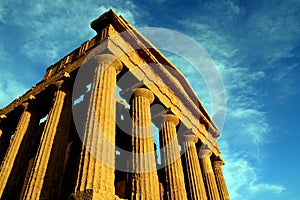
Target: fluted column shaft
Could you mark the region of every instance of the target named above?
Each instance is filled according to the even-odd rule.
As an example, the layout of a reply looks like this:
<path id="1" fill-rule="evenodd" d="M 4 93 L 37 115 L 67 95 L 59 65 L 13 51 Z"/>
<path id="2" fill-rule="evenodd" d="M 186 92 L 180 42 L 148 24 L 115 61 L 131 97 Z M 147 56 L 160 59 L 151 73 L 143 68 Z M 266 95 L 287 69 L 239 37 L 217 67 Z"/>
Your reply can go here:
<path id="1" fill-rule="evenodd" d="M 163 150 L 162 158 L 165 172 L 166 190 L 166 198 L 170 200 L 177 200 L 175 199 L 182 200 L 187 199 L 187 195 L 185 187 L 184 177 L 180 154 L 178 146 L 178 141 L 177 137 L 176 128 L 180 120 L 174 115 L 168 114 L 165 116 L 165 120 L 162 124 L 161 138 L 161 142 Z"/>
<path id="2" fill-rule="evenodd" d="M 202 176 L 201 168 L 200 166 L 196 148 L 195 143 L 197 140 L 196 136 L 192 134 L 186 134 L 182 135 L 182 145 L 184 152 L 184 157 L 183 157 L 186 169 L 187 176 L 188 180 L 189 190 L 188 195 L 189 193 L 189 199 L 196 200 L 200 199 L 203 200 L 207 200 L 206 190 Z"/>
<path id="3" fill-rule="evenodd" d="M 42 191 L 41 198 L 48 199 L 60 199 L 63 177 L 65 160 L 66 152 L 68 141 L 71 122 L 72 116 L 72 107 L 71 88 L 65 88 L 66 96 L 64 100 L 63 107 L 59 120 L 58 128 L 57 128 L 54 140 L 52 147 L 51 154 L 48 163 L 47 170 L 47 174 L 44 179 L 44 183 Z"/>
<path id="4" fill-rule="evenodd" d="M 210 150 L 206 149 L 201 149 L 200 152 L 201 157 L 200 160 L 201 165 L 203 174 L 204 181 L 207 189 L 207 194 L 209 198 L 209 200 L 220 200 L 220 198 L 216 181 L 210 158 L 211 154 L 212 154 Z"/>
<path id="5" fill-rule="evenodd" d="M 220 198 L 222 200 L 230 200 L 229 194 L 227 189 L 225 181 L 222 170 L 223 161 L 221 160 L 214 160 L 213 163 L 213 167 L 216 179 L 216 182 L 219 190 Z"/>
<path id="6" fill-rule="evenodd" d="M 115 59 L 110 55 L 104 54 L 95 57 L 96 64 L 95 73 L 92 84 L 90 102 L 87 115 L 87 120 L 84 132 L 84 136 L 83 140 L 84 146 L 82 150 L 81 156 L 79 173 L 76 188 L 75 199 L 110 199 L 114 198 L 115 190 L 114 185 L 115 145 L 115 123 L 116 101 L 116 77 L 122 68 L 122 64 L 119 60 L 112 63 L 109 62 Z"/>
<path id="7" fill-rule="evenodd" d="M 34 199 L 40 199 L 48 166 L 55 137 L 56 133 L 60 127 L 58 126 L 61 119 L 61 114 L 63 110 L 64 102 L 66 96 L 66 92 L 67 88 L 64 87 L 64 80 L 60 80 L 55 83 L 57 90 L 55 93 L 54 101 L 51 109 L 48 115 L 42 135 L 41 140 L 36 157 L 35 158 L 34 162 L 28 183 L 23 199 L 31 200 Z M 48 175 L 51 176 L 51 174 Z"/>
<path id="8" fill-rule="evenodd" d="M 128 191 L 129 199 L 134 200 L 155 200 L 160 199 L 159 187 L 159 183 L 156 166 L 156 162 L 155 158 L 156 156 L 154 148 L 154 141 L 152 131 L 150 105 L 154 101 L 154 96 L 151 91 L 143 88 L 139 88 L 134 91 L 134 95 L 131 101 L 132 130 L 132 159 L 129 168 L 132 173 L 128 181 Z"/>
<path id="9" fill-rule="evenodd" d="M 12 140 L 9 146 L 3 162 L 0 169 L 0 195 L 1 199 L 4 198 L 8 198 L 8 195 L 13 191 L 7 191 L 3 194 L 5 187 L 8 190 L 12 190 L 17 188 L 13 187 L 20 182 L 21 182 L 20 178 L 22 178 L 22 173 L 20 174 L 21 165 L 27 162 L 26 157 L 28 159 L 31 141 L 30 135 L 31 137 L 37 121 L 37 118 L 33 111 L 29 102 L 27 102 L 22 104 L 23 111 L 21 115 L 16 129 Z M 10 181 L 8 181 L 10 177 Z"/>

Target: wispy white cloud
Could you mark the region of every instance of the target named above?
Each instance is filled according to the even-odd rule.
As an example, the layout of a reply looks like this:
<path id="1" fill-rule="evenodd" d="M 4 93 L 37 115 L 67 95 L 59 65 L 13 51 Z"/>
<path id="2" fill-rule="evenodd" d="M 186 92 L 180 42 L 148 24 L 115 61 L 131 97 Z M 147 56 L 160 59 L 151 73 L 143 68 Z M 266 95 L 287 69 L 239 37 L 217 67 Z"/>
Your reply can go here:
<path id="1" fill-rule="evenodd" d="M 101 14 L 114 7 L 103 4 L 87 1 L 80 3 L 77 1 L 56 1 L 52 2 L 42 1 L 28 1 L 24 2 L 16 2 L 12 3 L 4 14 L 10 18 L 10 23 L 22 30 L 23 44 L 20 48 L 24 55 L 32 59 L 50 60 L 50 64 L 62 57 L 68 52 L 79 46 L 84 41 L 92 37 L 95 33 L 89 26 L 90 22 Z M 133 9 L 135 9 L 134 5 L 129 1 L 125 1 L 124 4 L 128 10 L 120 8 L 115 8 L 119 14 L 123 15 L 134 23 Z"/>
<path id="2" fill-rule="evenodd" d="M 22 77 L 19 77 L 20 74 L 15 74 L 15 72 L 11 71 L 12 66 L 11 57 L 8 53 L 4 48 L 2 44 L 0 42 L 0 56 L 1 54 L 0 61 L 0 75 L 1 73 L 0 80 L 0 108 L 1 108 L 8 104 L 14 99 L 22 95 L 25 91 L 29 89 L 30 88 L 27 88 L 29 86 L 24 84 Z M 24 72 L 25 77 L 28 76 Z"/>
<path id="3" fill-rule="evenodd" d="M 208 112 L 211 113 L 211 96 L 209 95 L 209 91 L 205 82 L 204 77 L 201 77 L 199 72 L 193 65 L 183 58 L 177 55 L 170 54 L 169 52 L 164 52 L 168 59 L 173 62 L 180 71 L 183 72 L 186 79 L 190 84 L 193 84 L 193 90 L 195 91 Z"/>
<path id="4" fill-rule="evenodd" d="M 300 8 L 300 1 L 274 1 L 270 2 L 261 2 L 256 8 L 250 15 L 247 24 L 247 32 L 246 39 L 253 41 L 252 43 L 248 43 L 252 49 L 257 49 L 252 52 L 255 56 L 260 56 L 271 64 L 283 58 L 293 56 L 292 50 L 298 42 L 300 38 L 300 24 L 297 13 L 298 15 Z"/>
<path id="5" fill-rule="evenodd" d="M 0 71 L 1 74 L 0 79 L 0 108 L 1 108 L 8 104 L 11 100 L 16 98 L 22 95 L 28 88 L 21 83 L 15 75 L 12 74 L 8 72 L 3 72 L 1 69 Z"/>
<path id="6" fill-rule="evenodd" d="M 34 59 L 48 60 L 52 63 L 64 55 L 61 55 L 77 47 L 72 45 L 74 45 L 74 41 L 83 42 L 85 37 L 86 38 L 91 35 L 93 31 L 88 28 L 90 21 L 91 15 L 94 14 L 94 10 L 90 11 L 86 9 L 80 9 L 81 4 L 77 4 L 63 1 L 64 2 L 47 3 L 43 1 L 36 2 L 30 1 L 22 2 L 22 5 L 11 10 L 10 14 L 11 16 L 11 23 L 20 28 L 23 32 L 23 46 L 20 46 L 22 53 L 29 58 Z M 106 10 L 104 7 L 99 7 L 100 12 Z M 27 11 L 23 12 L 23 7 L 25 7 Z M 76 45 L 80 46 L 80 43 Z"/>
<path id="7" fill-rule="evenodd" d="M 288 74 L 294 69 L 297 67 L 299 67 L 299 64 L 293 63 L 295 64 L 293 64 L 289 66 L 283 66 L 281 67 L 286 69 L 287 70 L 282 70 L 281 73 L 278 73 L 272 76 L 272 81 L 279 83 L 279 82 L 286 81 L 287 77 L 288 79 Z"/>
<path id="8" fill-rule="evenodd" d="M 270 142 L 270 136 L 272 128 L 267 117 L 267 112 L 265 109 L 265 101 L 268 97 L 268 93 L 263 86 L 270 81 L 267 70 L 274 68 L 271 64 L 285 57 L 291 56 L 291 50 L 295 47 L 293 43 L 295 39 L 293 35 L 300 29 L 296 26 L 289 29 L 286 36 L 283 29 L 285 23 L 289 23 L 289 26 L 295 26 L 290 23 L 296 23 L 292 13 L 288 19 L 282 19 L 289 6 L 285 5 L 283 9 L 280 13 L 273 11 L 265 6 L 257 11 L 254 10 L 250 12 L 232 1 L 223 1 L 220 3 L 213 1 L 204 5 L 213 12 L 223 14 L 210 19 L 206 16 L 194 16 L 194 20 L 184 20 L 180 22 L 186 32 L 191 35 L 207 50 L 216 63 L 223 78 L 226 90 L 227 104 L 227 116 L 224 129 L 220 141 L 220 146 L 222 154 L 227 164 L 224 169 L 228 186 L 232 199 L 252 199 L 245 194 L 256 194 L 260 192 L 266 194 L 270 192 L 280 194 L 285 190 L 285 186 L 270 182 L 266 182 L 260 179 L 259 174 L 265 169 L 261 169 L 264 159 L 266 155 L 262 154 L 262 146 Z M 237 24 L 240 18 L 245 18 L 250 15 L 249 21 L 245 21 L 245 24 Z M 269 30 L 267 24 L 274 26 L 274 30 Z M 279 70 L 276 78 L 280 79 L 282 76 Z M 192 86 L 197 85 L 197 81 L 191 81 Z M 272 36 L 280 29 L 280 35 Z M 272 18 L 281 22 L 272 23 Z M 288 68 L 286 74 L 293 68 Z M 280 44 L 284 44 L 281 49 Z M 273 137 L 277 133 L 272 133 Z M 274 87 L 280 87 L 275 84 Z"/>
<path id="9" fill-rule="evenodd" d="M 4 23 L 3 24 L 6 22 L 5 18 L 6 12 L 7 14 L 6 8 L 8 4 L 8 0 L 4 0 L 0 1 L 0 23 Z"/>
<path id="10" fill-rule="evenodd" d="M 279 2 L 257 2 L 247 8 L 242 7 L 233 1 L 211 1 L 204 6 L 215 14 L 209 15 L 203 13 L 208 11 L 199 7 L 199 12 L 190 19 L 179 21 L 180 26 L 184 32 L 190 35 L 202 45 L 216 62 L 225 84 L 227 101 L 227 116 L 224 128 L 219 141 L 222 154 L 226 163 L 224 170 L 225 176 L 232 199 L 268 199 L 283 198 L 289 190 L 289 182 L 282 183 L 274 182 L 274 177 L 263 174 L 273 169 L 266 168 L 266 163 L 270 161 L 270 152 L 264 152 L 270 143 L 278 143 L 279 133 L 274 130 L 269 118 L 275 117 L 270 115 L 268 108 L 270 103 L 278 104 L 282 97 L 287 98 L 299 93 L 297 78 L 292 79 L 292 74 L 297 74 L 299 67 L 299 56 L 295 54 L 295 49 L 299 48 L 300 34 L 299 17 L 300 5 L 299 1 Z M 197 80 L 190 78 L 193 87 L 198 84 Z M 267 196 L 271 198 L 263 198 Z"/>
<path id="11" fill-rule="evenodd" d="M 224 173 L 228 188 L 230 189 L 231 199 L 252 199 L 253 196 L 258 195 L 262 195 L 259 193 L 269 193 L 278 195 L 287 189 L 283 186 L 278 184 L 263 182 L 259 177 L 259 171 L 254 163 L 251 163 L 247 157 L 248 156 L 247 152 L 242 151 L 238 152 L 233 152 L 229 142 L 225 140 L 220 140 L 220 146 L 222 146 L 222 150 L 223 156 L 227 164 L 223 168 Z"/>
<path id="12" fill-rule="evenodd" d="M 285 189 L 286 188 L 280 185 L 273 185 L 265 183 L 263 184 L 256 184 L 251 187 L 251 190 L 256 193 L 261 192 L 266 192 L 264 191 L 273 192 L 277 194 L 282 193 Z"/>
<path id="13" fill-rule="evenodd" d="M 241 144 L 240 145 L 244 144 L 249 145 L 253 144 L 254 147 L 262 144 L 263 143 L 267 143 L 266 139 L 269 139 L 266 134 L 269 133 L 270 128 L 265 116 L 265 113 L 261 111 L 253 109 L 240 108 L 236 108 L 238 109 L 230 110 L 229 112 L 232 118 L 230 121 L 235 121 L 239 123 L 239 132 L 240 136 L 237 136 L 237 141 L 238 139 Z M 236 131 L 232 133 L 236 135 Z"/>
<path id="14" fill-rule="evenodd" d="M 203 7 L 210 12 L 216 13 L 221 19 L 223 19 L 222 21 L 227 23 L 230 22 L 235 21 L 239 16 L 245 12 L 243 8 L 238 5 L 233 1 L 229 0 L 225 0 L 221 1 L 213 0 L 214 1 L 210 1 L 204 2 L 204 3 Z"/>
<path id="15" fill-rule="evenodd" d="M 0 60 L 1 70 L 1 78 L 0 91 L 1 97 L 0 108 L 27 90 L 23 89 L 34 84 L 41 79 L 45 69 L 79 46 L 85 41 L 93 37 L 97 33 L 89 27 L 90 22 L 105 12 L 112 8 L 135 24 L 135 5 L 129 1 L 122 1 L 123 7 L 116 8 L 107 2 L 97 3 L 93 1 L 87 1 L 79 3 L 78 1 L 62 1 L 62 0 L 50 2 L 46 1 L 14 1 L 9 2 L 5 0 L 0 2 L 0 22 L 7 26 L 6 22 L 9 18 L 9 25 L 14 33 L 18 31 L 17 37 L 12 36 L 9 31 L 6 33 L 1 33 L 1 56 Z M 16 72 L 20 71 L 21 69 L 24 73 L 22 79 Z"/>
<path id="16" fill-rule="evenodd" d="M 268 82 L 265 83 L 271 85 L 271 90 L 276 90 L 276 95 L 273 97 L 280 103 L 289 98 L 299 93 L 300 91 L 296 85 L 298 86 L 297 79 L 291 79 L 293 73 L 297 73 L 296 69 L 300 67 L 299 62 L 299 57 L 296 52 L 298 51 L 300 38 L 300 24 L 299 20 L 300 2 L 292 0 L 290 1 L 283 1 L 261 2 L 251 14 L 246 22 L 247 28 L 247 35 L 245 35 L 245 39 L 253 42 L 243 45 L 246 49 L 254 50 L 249 52 L 249 56 L 260 58 L 260 68 L 272 73 L 267 75 Z"/>

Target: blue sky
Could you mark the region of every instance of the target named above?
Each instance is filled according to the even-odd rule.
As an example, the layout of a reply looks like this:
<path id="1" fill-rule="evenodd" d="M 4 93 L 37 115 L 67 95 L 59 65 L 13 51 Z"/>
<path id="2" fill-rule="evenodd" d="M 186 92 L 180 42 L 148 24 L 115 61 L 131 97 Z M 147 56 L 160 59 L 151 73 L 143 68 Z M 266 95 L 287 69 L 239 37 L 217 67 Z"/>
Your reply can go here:
<path id="1" fill-rule="evenodd" d="M 229 191 L 233 200 L 264 200 L 268 199 L 293 200 L 300 200 L 300 172 L 299 139 L 300 109 L 298 104 L 300 97 L 299 85 L 300 65 L 300 1 L 229 1 L 193 1 L 163 0 L 141 1 L 104 1 L 97 3 L 93 1 L 41 1 L 1 0 L 0 5 L 0 107 L 3 107 L 32 87 L 42 79 L 46 68 L 57 61 L 85 41 L 93 37 L 95 33 L 89 26 L 90 22 L 108 9 L 113 8 L 137 28 L 152 26 L 167 28 L 181 32 L 196 40 L 209 54 L 215 62 L 222 77 L 226 91 L 227 109 L 226 121 L 219 139 L 219 145 L 226 164 L 223 168 Z M 171 60 L 180 68 L 205 105 L 209 107 L 210 99 L 205 88 L 199 84 L 198 79 L 189 68 L 181 66 L 182 62 L 177 58 L 171 56 Z"/>

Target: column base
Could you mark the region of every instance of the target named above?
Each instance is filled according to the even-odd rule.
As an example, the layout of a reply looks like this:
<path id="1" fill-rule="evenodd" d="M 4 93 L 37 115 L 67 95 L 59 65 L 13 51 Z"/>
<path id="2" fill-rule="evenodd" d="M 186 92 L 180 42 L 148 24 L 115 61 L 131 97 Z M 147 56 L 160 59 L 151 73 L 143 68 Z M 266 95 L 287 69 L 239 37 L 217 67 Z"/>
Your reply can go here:
<path id="1" fill-rule="evenodd" d="M 116 195 L 111 193 L 110 193 L 106 191 L 102 191 L 100 190 L 96 191 L 92 189 L 88 189 L 88 190 L 78 192 L 74 193 L 73 193 L 69 196 L 68 200 L 105 200 L 123 200 Z"/>

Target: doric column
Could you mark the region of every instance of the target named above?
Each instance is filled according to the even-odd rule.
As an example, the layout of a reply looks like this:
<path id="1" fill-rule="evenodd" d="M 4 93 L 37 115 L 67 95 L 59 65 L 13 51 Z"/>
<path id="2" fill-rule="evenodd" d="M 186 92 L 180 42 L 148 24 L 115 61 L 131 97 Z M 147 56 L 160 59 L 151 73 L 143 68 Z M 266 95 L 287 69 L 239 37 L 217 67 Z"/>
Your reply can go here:
<path id="1" fill-rule="evenodd" d="M 218 186 L 220 197 L 221 200 L 230 200 L 229 194 L 226 185 L 225 180 L 223 175 L 222 168 L 221 168 L 224 163 L 222 160 L 213 160 L 213 169 L 215 174 L 217 186 Z"/>
<path id="2" fill-rule="evenodd" d="M 155 200 L 160 199 L 159 186 L 159 182 L 157 172 L 154 145 L 154 141 L 152 131 L 151 117 L 150 108 L 150 104 L 154 101 L 154 97 L 153 93 L 149 90 L 144 88 L 139 88 L 134 91 L 133 97 L 131 100 L 132 131 L 132 148 L 131 146 L 132 156 L 131 161 L 129 164 L 129 169 L 132 174 L 130 174 L 128 182 L 127 181 L 128 186 L 127 190 L 128 194 L 128 198 L 132 200 Z"/>
<path id="3" fill-rule="evenodd" d="M 83 143 L 84 145 L 82 149 L 78 176 L 75 194 L 72 195 L 76 199 L 113 199 L 115 196 L 114 180 L 115 164 L 115 123 L 116 101 L 116 77 L 122 68 L 122 63 L 114 58 L 112 55 L 105 54 L 96 56 L 95 59 L 96 64 L 92 84 L 90 101 L 87 116 L 87 120 L 83 137 Z"/>
<path id="4" fill-rule="evenodd" d="M 27 187 L 25 191 L 24 198 L 29 200 L 36 199 L 40 199 L 44 185 L 46 175 L 52 176 L 54 174 L 48 174 L 48 167 L 52 149 L 55 137 L 58 131 L 64 131 L 63 126 L 59 126 L 63 109 L 64 104 L 65 102 L 66 94 L 69 88 L 65 87 L 67 80 L 60 80 L 55 83 L 57 90 L 55 93 L 54 101 L 47 118 L 43 132 L 41 137 L 41 141 L 38 150 L 37 154 L 34 161 Z M 51 192 L 45 190 L 43 192 Z M 49 187 L 45 184 L 46 188 Z M 63 154 L 66 152 L 62 152 Z"/>
<path id="5" fill-rule="evenodd" d="M 220 200 L 220 198 L 213 169 L 210 157 L 212 154 L 211 150 L 206 148 L 201 148 L 200 151 L 200 161 L 202 169 L 204 181 L 207 189 L 207 194 L 209 198 L 209 200 Z"/>
<path id="6" fill-rule="evenodd" d="M 162 124 L 161 139 L 161 148 L 163 149 L 162 154 L 162 159 L 165 173 L 166 193 L 166 199 L 173 200 L 177 200 L 175 199 L 182 200 L 187 199 L 187 195 L 185 187 L 184 177 L 180 154 L 178 145 L 178 141 L 177 137 L 176 128 L 180 120 L 174 115 L 170 114 L 165 114 L 165 120 Z"/>
<path id="7" fill-rule="evenodd" d="M 194 134 L 190 133 L 181 134 L 182 146 L 184 152 L 183 161 L 184 159 L 184 164 L 187 176 L 187 181 L 189 190 L 188 193 L 189 199 L 193 200 L 197 200 L 199 199 L 203 200 L 207 200 L 206 190 L 205 187 L 202 176 L 201 168 L 200 166 L 196 148 L 195 143 L 198 139 Z"/>
<path id="8" fill-rule="evenodd" d="M 72 87 L 66 79 L 66 83 L 64 83 L 62 90 L 64 90 L 66 94 L 64 100 L 63 107 L 59 119 L 58 127 L 56 131 L 54 140 L 52 144 L 51 154 L 49 159 L 47 168 L 47 172 L 44 179 L 44 183 L 41 195 L 41 198 L 48 199 L 60 199 L 63 178 L 67 147 L 72 117 L 72 100 L 71 93 Z"/>
<path id="9" fill-rule="evenodd" d="M 0 168 L 0 198 L 5 199 L 9 197 L 12 198 L 13 194 L 12 193 L 16 194 L 17 191 L 12 190 L 16 190 L 15 186 L 24 180 L 21 179 L 24 178 L 24 173 L 20 172 L 26 168 L 22 165 L 28 162 L 30 151 L 31 137 L 36 126 L 37 122 L 37 118 L 32 108 L 32 102 L 26 102 L 21 105 L 22 107 L 22 113 L 20 117 L 19 121 L 12 140 L 9 146 L 3 161 Z M 29 98 L 34 99 L 34 97 L 32 96 Z"/>

